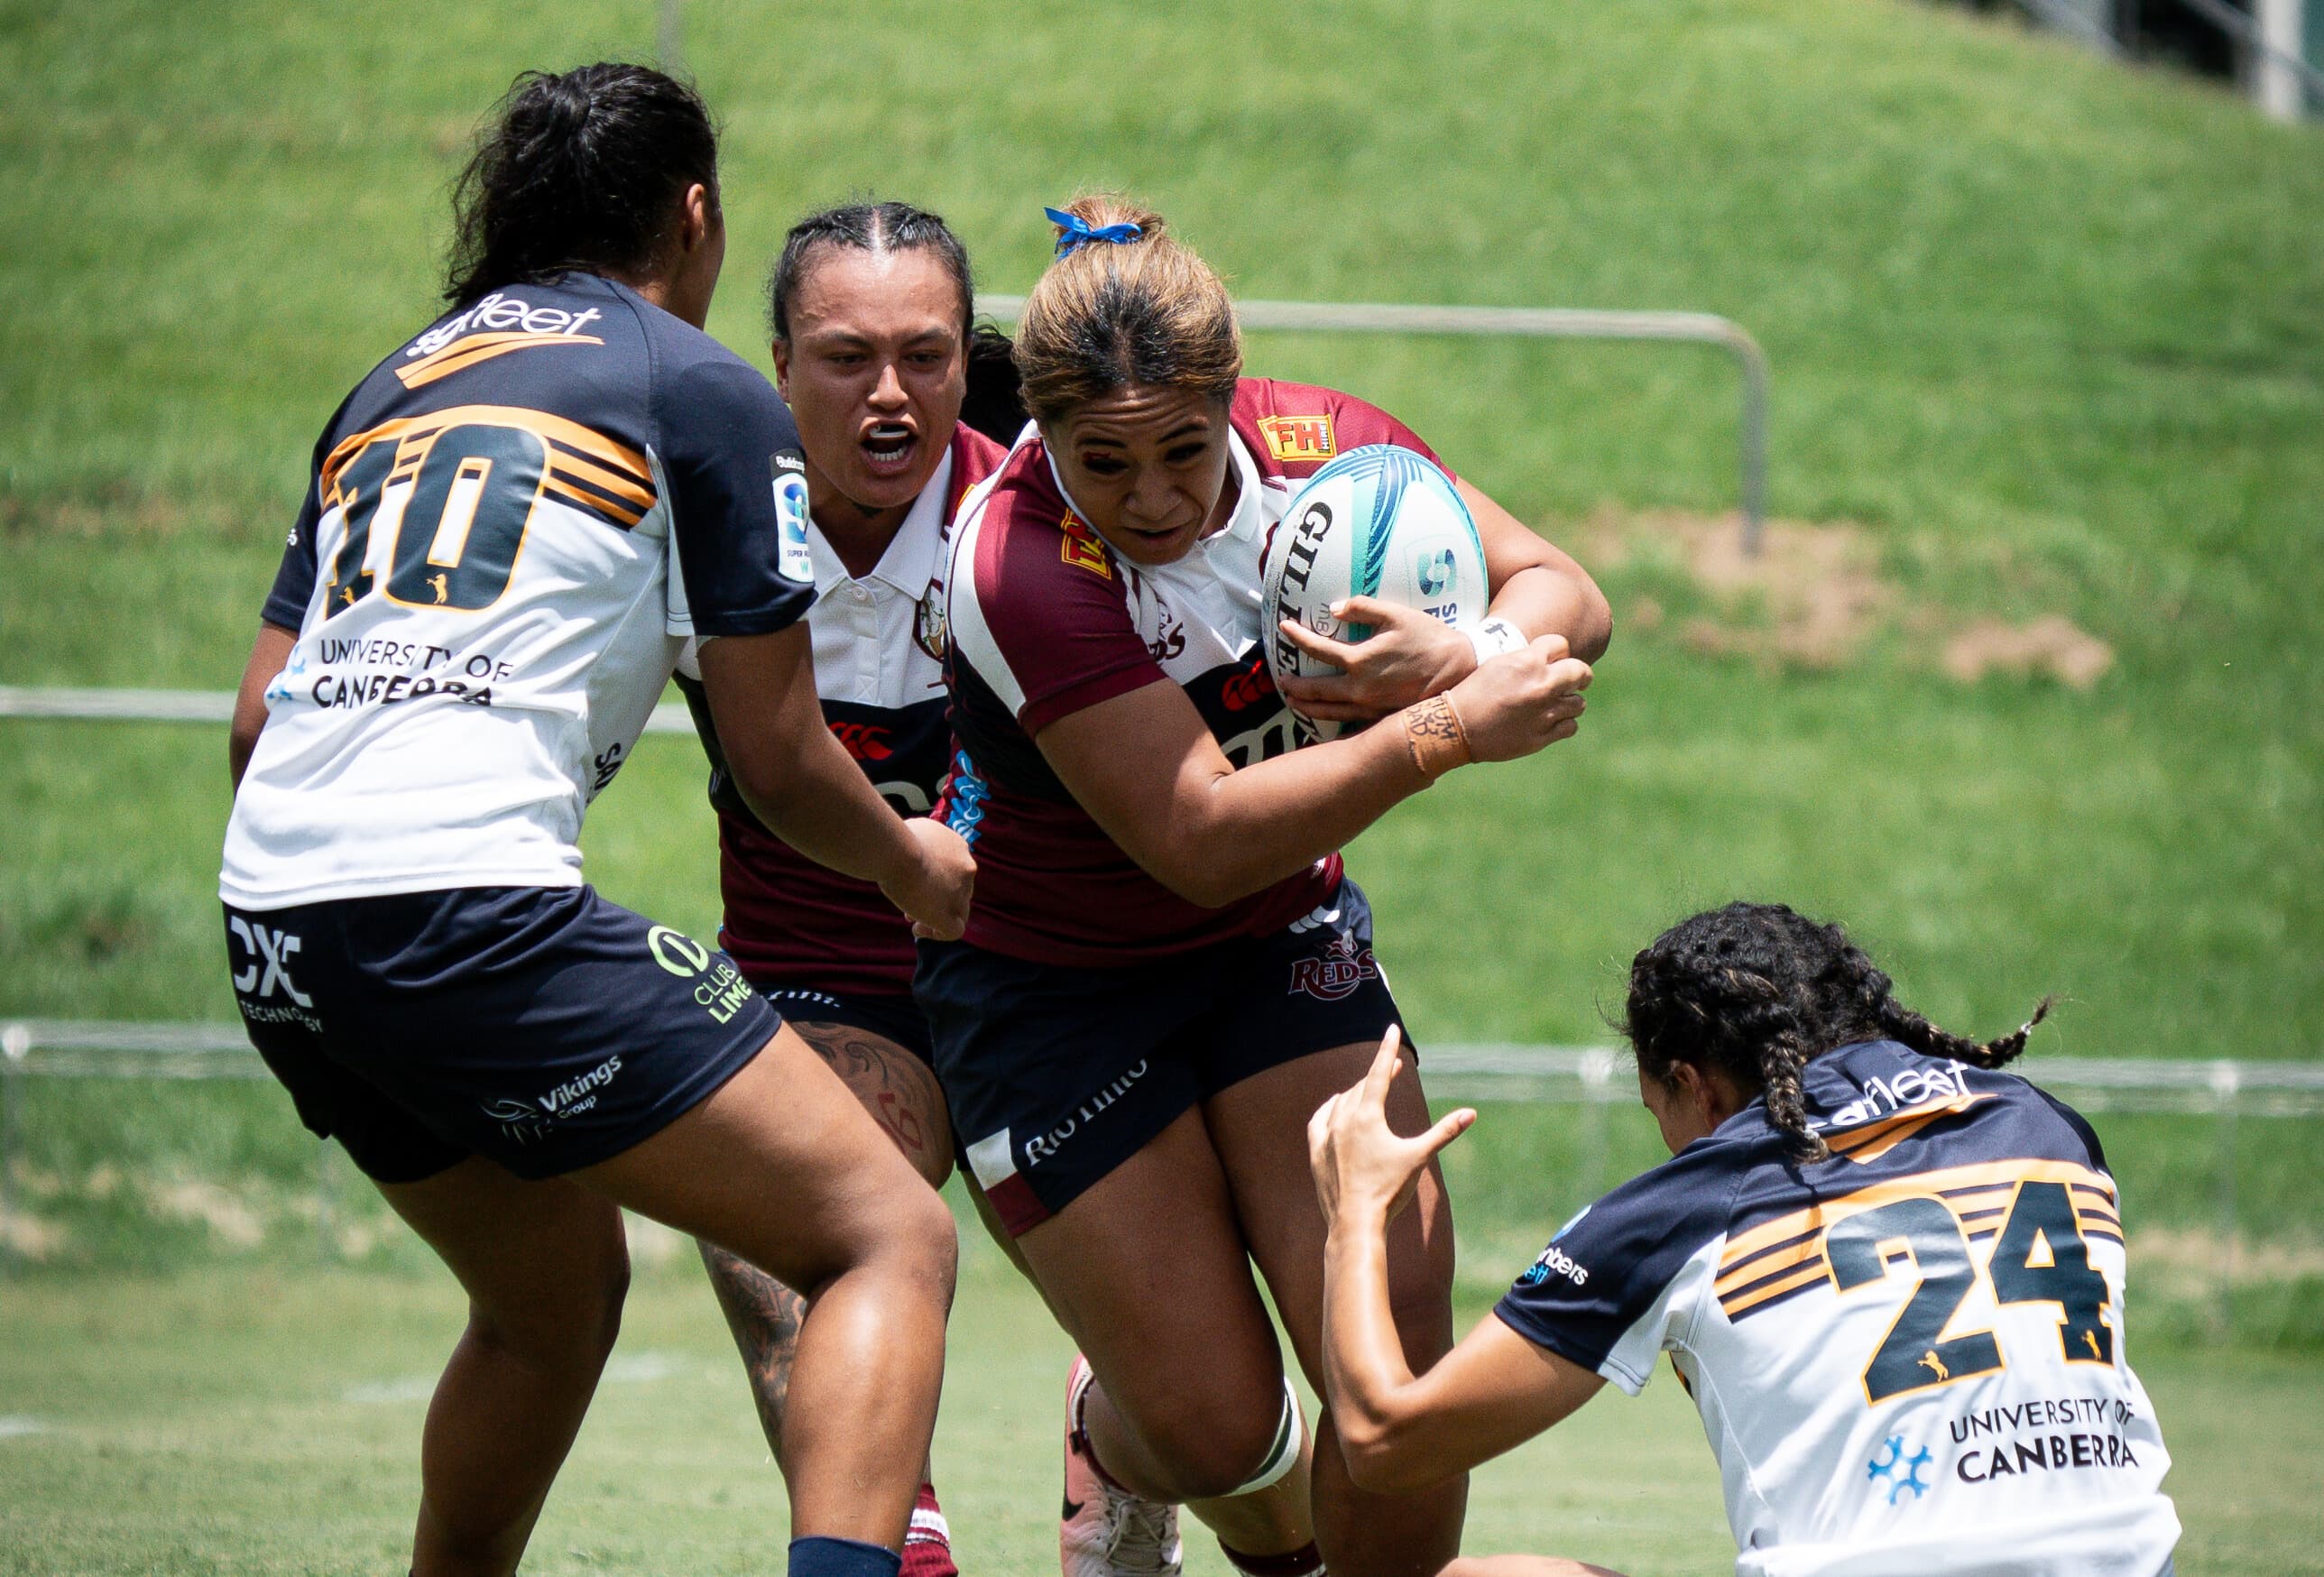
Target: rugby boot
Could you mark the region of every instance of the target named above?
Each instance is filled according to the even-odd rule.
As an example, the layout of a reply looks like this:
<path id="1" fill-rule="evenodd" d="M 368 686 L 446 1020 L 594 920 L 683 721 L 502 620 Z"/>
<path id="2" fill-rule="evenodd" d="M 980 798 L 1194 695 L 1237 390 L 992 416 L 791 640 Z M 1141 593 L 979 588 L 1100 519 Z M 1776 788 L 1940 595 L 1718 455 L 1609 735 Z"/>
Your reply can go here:
<path id="1" fill-rule="evenodd" d="M 1083 1423 L 1084 1400 L 1094 1377 L 1085 1360 L 1077 1355 L 1069 1373 L 1064 1494 L 1059 1545 L 1062 1577 L 1176 1577 L 1182 1569 L 1183 1552 L 1176 1506 L 1144 1499 L 1115 1485 L 1103 1475 L 1091 1453 Z"/>

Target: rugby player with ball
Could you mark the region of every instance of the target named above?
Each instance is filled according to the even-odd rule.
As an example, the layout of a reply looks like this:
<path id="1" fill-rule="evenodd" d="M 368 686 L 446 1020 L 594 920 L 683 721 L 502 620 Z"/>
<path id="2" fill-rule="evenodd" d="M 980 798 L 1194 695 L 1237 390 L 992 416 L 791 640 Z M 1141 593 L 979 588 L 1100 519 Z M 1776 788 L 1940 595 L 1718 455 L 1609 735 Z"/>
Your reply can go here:
<path id="1" fill-rule="evenodd" d="M 1070 1577 L 1180 1569 L 1174 1503 L 1191 1502 L 1240 1569 L 1273 1577 L 1434 1571 L 1457 1553 L 1465 1490 L 1460 1482 L 1379 1495 L 1355 1485 L 1327 1425 L 1311 1452 L 1252 1266 L 1271 1292 L 1307 1375 L 1320 1379 L 1323 1223 L 1305 1174 L 1304 1126 L 1317 1105 L 1361 1073 L 1397 1012 L 1372 951 L 1370 907 L 1340 867 L 1341 844 L 1464 762 L 1516 759 L 1572 734 L 1610 620 L 1590 576 L 1471 487 L 1444 479 L 1419 438 L 1379 409 L 1339 392 L 1241 376 L 1240 339 L 1222 282 L 1152 214 L 1106 197 L 1053 211 L 1058 254 L 1027 301 L 1014 348 L 1035 429 L 962 508 L 947 586 L 955 769 L 939 811 L 977 852 L 979 901 L 961 942 L 923 942 L 914 989 L 928 1015 L 939 1076 L 987 1218 L 1085 1355 L 1070 1377 L 1061 1562 Z M 1300 487 L 1342 453 L 1389 446 L 1442 484 L 1406 486 L 1429 562 L 1411 570 L 1443 593 L 1462 575 L 1471 628 L 1342 586 L 1320 609 L 1343 641 L 1304 628 L 1284 639 L 1339 669 L 1294 679 L 1291 698 L 1315 723 L 1377 719 L 1366 731 L 1318 742 L 1271 679 L 1265 561 Z M 1388 1250 L 1397 1331 L 1416 1364 L 1450 1346 L 1450 1212 L 1433 1175 Z M 1395 1119 L 1416 1133 L 1428 1120 L 1417 1077 L 1407 1069 L 1392 1093 Z M 1446 502 L 1474 518 L 1462 551 L 1444 559 Z M 1383 553 L 1420 549 L 1374 507 Z M 1361 484 L 1376 507 L 1385 470 Z"/>

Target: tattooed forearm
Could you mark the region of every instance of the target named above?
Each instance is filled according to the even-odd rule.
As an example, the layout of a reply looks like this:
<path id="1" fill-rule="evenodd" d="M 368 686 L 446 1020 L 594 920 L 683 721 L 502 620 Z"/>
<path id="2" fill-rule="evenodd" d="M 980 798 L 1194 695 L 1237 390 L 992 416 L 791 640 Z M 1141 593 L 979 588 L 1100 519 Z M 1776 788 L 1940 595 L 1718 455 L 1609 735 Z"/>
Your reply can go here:
<path id="1" fill-rule="evenodd" d="M 778 1280 L 726 1250 L 703 1241 L 701 1254 L 749 1376 L 761 1427 L 779 1463 L 781 1460 L 781 1425 L 800 1327 L 805 1315 L 805 1299 Z"/>

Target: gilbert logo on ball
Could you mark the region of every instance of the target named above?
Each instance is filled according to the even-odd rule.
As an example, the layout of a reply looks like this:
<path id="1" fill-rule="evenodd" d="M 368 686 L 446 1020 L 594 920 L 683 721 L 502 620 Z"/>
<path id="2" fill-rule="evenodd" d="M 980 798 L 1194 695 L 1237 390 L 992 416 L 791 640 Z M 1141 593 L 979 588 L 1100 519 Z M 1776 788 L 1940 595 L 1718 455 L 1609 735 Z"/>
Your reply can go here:
<path id="1" fill-rule="evenodd" d="M 1395 446 L 1376 445 L 1348 451 L 1321 468 L 1296 495 L 1268 544 L 1262 579 L 1268 665 L 1279 687 L 1288 678 L 1326 676 L 1341 670 L 1303 652 L 1279 627 L 1286 620 L 1338 641 L 1360 642 L 1374 633 L 1370 625 L 1341 622 L 1328 610 L 1346 597 L 1362 595 L 1424 612 L 1456 629 L 1471 629 L 1487 616 L 1489 595 L 1481 543 L 1465 504 L 1446 473 L 1418 453 Z M 1320 740 L 1335 736 L 1341 725 L 1303 718 L 1302 723 Z"/>

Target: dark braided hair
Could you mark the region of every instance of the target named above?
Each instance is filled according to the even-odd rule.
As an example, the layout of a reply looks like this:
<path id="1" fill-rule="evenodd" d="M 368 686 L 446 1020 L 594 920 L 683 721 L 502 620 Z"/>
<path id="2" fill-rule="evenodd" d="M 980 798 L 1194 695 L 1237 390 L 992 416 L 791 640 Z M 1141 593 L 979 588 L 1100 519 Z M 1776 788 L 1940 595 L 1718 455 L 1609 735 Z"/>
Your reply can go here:
<path id="1" fill-rule="evenodd" d="M 602 61 L 559 74 L 529 70 L 516 78 L 454 187 L 455 237 L 447 269 L 445 300 L 462 306 L 501 286 L 540 282 L 574 270 L 631 276 L 651 268 L 676 234 L 679 200 L 689 186 L 703 184 L 717 200 L 717 135 L 703 100 L 692 88 L 650 67 Z"/>
<path id="2" fill-rule="evenodd" d="M 1718 1070 L 1742 1089 L 1764 1092 L 1771 1119 L 1799 1161 L 1822 1160 L 1831 1152 L 1807 1124 L 1801 1078 L 1807 1063 L 1840 1047 L 1889 1038 L 1922 1053 L 1991 1069 L 2016 1058 L 2052 1003 L 2044 997 L 2028 1020 L 2013 1033 L 1980 1043 L 1944 1031 L 1894 998 L 1893 982 L 1837 925 L 1818 923 L 1784 906 L 1737 902 L 1696 915 L 1669 928 L 1632 961 L 1624 1029 L 1645 1074 L 1666 1084 L 1674 1063 Z"/>
<path id="3" fill-rule="evenodd" d="M 767 285 L 768 329 L 773 341 L 790 339 L 790 312 L 816 255 L 825 249 L 854 250 L 877 254 L 921 250 L 932 253 L 957 290 L 966 361 L 967 392 L 959 419 L 968 426 L 1008 445 L 1023 427 L 1026 417 L 1010 339 L 992 325 L 974 323 L 973 275 L 965 248 L 940 215 L 899 201 L 850 203 L 811 214 L 791 226 Z"/>

